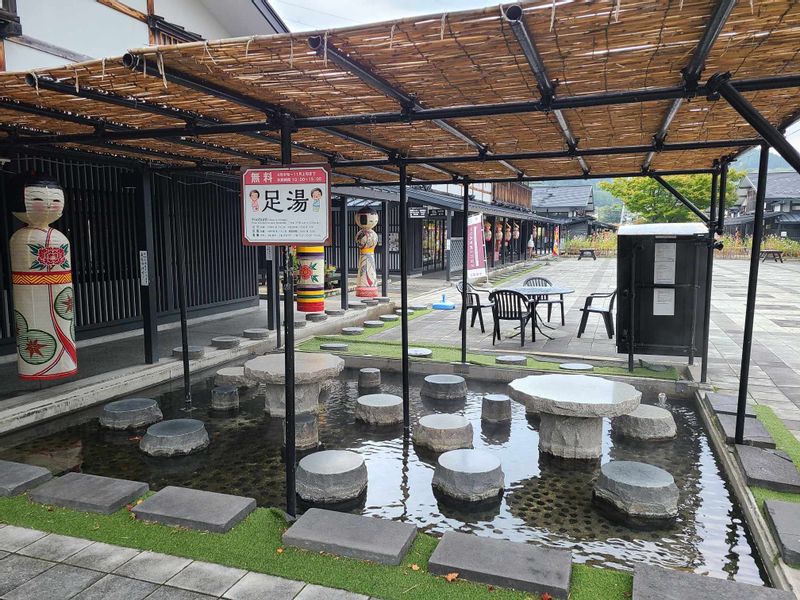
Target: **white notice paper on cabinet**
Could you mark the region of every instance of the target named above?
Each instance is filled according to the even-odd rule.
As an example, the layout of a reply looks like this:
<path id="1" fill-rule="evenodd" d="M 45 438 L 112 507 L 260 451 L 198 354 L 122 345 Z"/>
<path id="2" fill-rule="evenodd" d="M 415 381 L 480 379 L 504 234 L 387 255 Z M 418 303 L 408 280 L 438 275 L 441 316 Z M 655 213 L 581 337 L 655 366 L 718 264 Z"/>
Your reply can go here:
<path id="1" fill-rule="evenodd" d="M 655 243 L 654 271 L 654 284 L 675 284 L 676 257 L 676 243 Z"/>
<path id="2" fill-rule="evenodd" d="M 675 306 L 675 290 L 670 288 L 654 288 L 653 305 L 653 316 L 674 316 Z"/>

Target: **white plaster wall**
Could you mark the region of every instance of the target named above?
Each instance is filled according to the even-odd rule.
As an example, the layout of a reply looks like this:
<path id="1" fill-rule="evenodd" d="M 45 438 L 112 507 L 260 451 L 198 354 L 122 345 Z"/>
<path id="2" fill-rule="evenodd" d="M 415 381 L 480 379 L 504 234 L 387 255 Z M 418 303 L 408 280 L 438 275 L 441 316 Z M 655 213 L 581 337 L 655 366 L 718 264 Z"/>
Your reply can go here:
<path id="1" fill-rule="evenodd" d="M 5 49 L 6 67 L 7 71 L 26 71 L 39 68 L 57 67 L 69 62 L 62 58 L 55 56 L 24 46 L 6 40 L 4 45 Z"/>
<path id="2" fill-rule="evenodd" d="M 224 27 L 199 0 L 154 0 L 154 10 L 155 14 L 162 17 L 171 23 L 179 25 L 192 32 L 196 33 L 209 40 L 215 40 L 235 36 Z M 233 6 L 237 11 L 241 8 L 238 4 L 250 4 L 250 0 L 223 0 L 226 5 Z"/>

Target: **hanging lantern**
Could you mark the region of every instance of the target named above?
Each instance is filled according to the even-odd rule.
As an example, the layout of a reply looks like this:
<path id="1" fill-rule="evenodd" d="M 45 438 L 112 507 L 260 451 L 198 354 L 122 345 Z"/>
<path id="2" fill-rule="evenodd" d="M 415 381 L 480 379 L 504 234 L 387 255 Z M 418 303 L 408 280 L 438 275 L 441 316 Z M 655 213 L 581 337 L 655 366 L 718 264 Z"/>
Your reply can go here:
<path id="1" fill-rule="evenodd" d="M 377 225 L 379 217 L 376 211 L 369 207 L 364 207 L 355 214 L 356 223 L 360 228 L 356 236 L 356 244 L 359 249 L 359 257 L 356 287 L 356 296 L 371 298 L 378 296 L 376 267 L 374 251 L 378 241 L 377 233 L 373 229 Z"/>

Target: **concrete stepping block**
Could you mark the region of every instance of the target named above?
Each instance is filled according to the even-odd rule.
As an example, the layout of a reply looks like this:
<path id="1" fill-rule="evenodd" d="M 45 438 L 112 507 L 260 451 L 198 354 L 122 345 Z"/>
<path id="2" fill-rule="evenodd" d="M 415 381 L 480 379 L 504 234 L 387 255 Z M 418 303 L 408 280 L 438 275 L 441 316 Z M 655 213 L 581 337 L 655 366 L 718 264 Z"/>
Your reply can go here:
<path id="1" fill-rule="evenodd" d="M 432 355 L 432 350 L 425 348 L 409 348 L 408 353 L 409 357 L 422 358 L 430 358 Z"/>
<path id="2" fill-rule="evenodd" d="M 379 296 L 375 298 L 378 302 L 380 304 L 385 304 L 390 302 L 390 297 L 386 296 Z"/>
<path id="3" fill-rule="evenodd" d="M 400 318 L 398 315 L 394 314 L 384 314 L 386 315 L 381 315 L 380 314 L 379 319 L 384 322 L 395 322 L 399 320 Z"/>
<path id="4" fill-rule="evenodd" d="M 528 360 L 526 356 L 518 355 L 502 355 L 496 357 L 495 362 L 496 364 L 507 365 L 522 366 L 526 366 Z"/>
<path id="5" fill-rule="evenodd" d="M 314 449 L 319 446 L 319 440 L 318 417 L 316 413 L 304 413 L 302 414 L 297 414 L 295 418 L 295 446 L 297 450 L 306 451 Z M 283 420 L 282 433 L 283 431 L 283 446 L 285 449 L 286 443 L 286 433 L 285 420 Z"/>
<path id="6" fill-rule="evenodd" d="M 188 356 L 190 360 L 195 360 L 203 357 L 205 353 L 205 348 L 201 346 L 196 346 L 190 345 L 187 349 Z M 172 351 L 172 356 L 176 358 L 183 358 L 183 347 L 175 347 Z"/>
<path id="7" fill-rule="evenodd" d="M 425 377 L 421 390 L 421 395 L 431 398 L 445 400 L 461 400 L 465 398 L 467 394 L 467 385 L 465 379 L 459 375 L 449 374 L 434 374 Z"/>
<path id="8" fill-rule="evenodd" d="M 661 441 L 676 438 L 677 430 L 674 418 L 671 412 L 663 408 L 650 405 L 640 404 L 634 411 L 628 414 L 611 418 L 613 433 L 618 436 L 629 439 L 648 441 Z"/>
<path id="9" fill-rule="evenodd" d="M 540 595 L 546 593 L 555 599 L 568 599 L 572 565 L 572 554 L 568 551 L 539 547 L 535 545 L 481 537 L 470 534 L 448 531 L 443 536 L 429 560 L 429 571 L 435 574 L 444 575 L 455 572 L 459 574 L 459 578 L 485 584 L 511 588 Z"/>
<path id="10" fill-rule="evenodd" d="M 346 309 L 325 309 L 325 314 L 329 316 L 342 316 L 346 313 Z"/>
<path id="11" fill-rule="evenodd" d="M 764 502 L 764 510 L 769 527 L 778 544 L 782 558 L 786 564 L 795 566 L 800 565 L 800 504 L 769 499 Z"/>
<path id="12" fill-rule="evenodd" d="M 633 589 L 632 600 L 681 600 L 692 598 L 707 600 L 794 600 L 795 596 L 791 592 L 736 582 L 709 576 L 701 575 L 644 564 L 637 564 L 634 569 Z"/>
<path id="13" fill-rule="evenodd" d="M 706 392 L 705 396 L 713 412 L 717 414 L 725 414 L 736 415 L 738 407 L 738 398 L 734 396 L 712 392 Z M 752 404 L 747 401 L 745 414 L 746 416 L 755 418 L 756 414 Z"/>
<path id="14" fill-rule="evenodd" d="M 186 455 L 205 449 L 209 444 L 209 436 L 202 421 L 191 419 L 172 419 L 151 425 L 140 441 L 139 449 L 151 456 L 168 457 Z"/>
<path id="15" fill-rule="evenodd" d="M 563 370 L 574 371 L 592 371 L 594 367 L 590 364 L 584 363 L 559 363 L 559 368 Z"/>
<path id="16" fill-rule="evenodd" d="M 306 320 L 312 322 L 322 322 L 328 320 L 328 315 L 322 311 L 321 313 L 308 313 L 306 316 Z"/>
<path id="17" fill-rule="evenodd" d="M 227 367 L 217 370 L 214 380 L 215 385 L 221 386 L 226 385 L 242 388 L 249 387 L 255 383 L 253 381 L 246 377 L 243 365 L 238 367 Z"/>
<path id="18" fill-rule="evenodd" d="M 297 329 L 305 327 L 307 323 L 305 317 L 301 317 L 303 318 L 298 318 L 293 321 L 293 325 L 295 329 Z M 286 322 L 284 319 L 283 324 L 284 328 L 286 326 Z"/>
<path id="19" fill-rule="evenodd" d="M 267 339 L 269 335 L 269 330 L 264 328 L 248 328 L 243 331 L 243 337 L 248 339 L 259 340 Z"/>
<path id="20" fill-rule="evenodd" d="M 20 494 L 29 489 L 37 486 L 51 479 L 53 474 L 46 468 L 27 464 L 0 460 L 0 497 L 6 497 Z"/>
<path id="21" fill-rule="evenodd" d="M 163 415 L 156 400 L 149 398 L 127 398 L 108 403 L 104 406 L 99 419 L 100 425 L 109 429 L 119 430 L 140 428 L 163 420 Z"/>
<path id="22" fill-rule="evenodd" d="M 755 418 L 751 417 L 745 417 L 744 436 L 743 440 L 744 444 L 765 448 L 775 448 L 775 443 L 771 436 L 762 423 Z M 726 443 L 733 444 L 735 439 L 736 416 L 728 414 L 718 414 L 717 419 L 726 438 Z"/>
<path id="23" fill-rule="evenodd" d="M 782 451 L 743 445 L 735 445 L 737 461 L 746 478 L 748 485 L 762 487 L 776 491 L 800 493 L 800 474 L 790 458 Z"/>
<path id="24" fill-rule="evenodd" d="M 389 394 L 370 394 L 362 396 L 357 399 L 355 413 L 356 419 L 372 425 L 392 425 L 403 422 L 403 413 L 402 398 L 398 396 Z"/>
<path id="25" fill-rule="evenodd" d="M 359 388 L 378 388 L 381 384 L 381 373 L 380 369 L 366 367 L 368 368 L 360 368 L 358 383 Z"/>
<path id="26" fill-rule="evenodd" d="M 104 514 L 111 514 L 145 494 L 149 489 L 148 483 L 139 482 L 80 473 L 70 472 L 58 478 L 53 479 L 29 492 L 29 498 L 36 503 L 68 508 L 84 512 L 90 512 Z"/>
<path id="27" fill-rule="evenodd" d="M 358 301 L 351 301 L 353 302 L 349 302 L 348 306 L 350 309 L 357 310 L 364 310 L 368 307 L 362 302 Z"/>
<path id="28" fill-rule="evenodd" d="M 630 461 L 612 461 L 603 465 L 599 476 L 593 488 L 593 498 L 612 507 L 629 516 L 645 519 L 671 519 L 677 516 L 679 494 L 672 475 L 663 469 L 645 463 Z"/>
<path id="29" fill-rule="evenodd" d="M 414 310 L 410 308 L 406 310 L 406 314 L 410 316 L 414 314 L 415 312 Z M 395 314 L 399 316 L 402 316 L 402 309 L 395 309 Z"/>
<path id="30" fill-rule="evenodd" d="M 473 442 L 473 429 L 471 424 L 464 416 L 449 414 L 434 414 L 421 417 L 414 429 L 412 439 L 415 444 L 429 449 L 435 452 L 444 452 L 464 448 L 472 448 Z"/>
<path id="31" fill-rule="evenodd" d="M 326 342 L 321 344 L 320 345 L 320 349 L 330 351 L 346 351 L 348 348 L 348 344 L 344 343 L 336 342 Z"/>
<path id="32" fill-rule="evenodd" d="M 375 306 L 378 304 L 378 300 L 374 298 L 366 298 L 361 300 L 361 303 L 365 305 L 366 306 Z"/>
<path id="33" fill-rule="evenodd" d="M 366 490 L 368 478 L 366 466 L 363 457 L 353 451 L 339 450 L 325 450 L 308 455 L 299 461 L 296 476 L 296 487 L 298 496 L 303 500 L 309 503 L 322 504 L 336 504 L 357 498 Z"/>
<path id="34" fill-rule="evenodd" d="M 467 503 L 483 502 L 500 499 L 504 486 L 504 476 L 499 458 L 485 451 L 470 449 L 460 449 L 446 452 L 439 456 L 432 481 L 433 489 L 450 498 Z"/>
<path id="35" fill-rule="evenodd" d="M 132 509 L 137 518 L 166 525 L 174 525 L 196 530 L 223 533 L 228 531 L 240 522 L 256 508 L 256 499 L 174 486 L 167 486 Z"/>
<path id="36" fill-rule="evenodd" d="M 340 331 L 344 335 L 359 335 L 363 333 L 364 329 L 363 327 L 345 327 Z"/>
<path id="37" fill-rule="evenodd" d="M 365 328 L 381 328 L 385 325 L 384 321 L 380 320 L 368 320 L 363 322 L 363 324 Z"/>
<path id="38" fill-rule="evenodd" d="M 482 407 L 481 416 L 482 420 L 491 423 L 498 423 L 510 421 L 512 417 L 511 408 L 511 401 L 510 397 L 504 394 L 486 394 L 482 400 Z"/>
<path id="39" fill-rule="evenodd" d="M 422 311 L 427 309 L 429 307 L 425 304 L 411 304 L 410 306 L 409 304 L 409 309 L 413 311 Z"/>
<path id="40" fill-rule="evenodd" d="M 224 349 L 230 349 L 238 347 L 240 344 L 241 340 L 239 337 L 231 336 L 219 336 L 211 339 L 211 343 L 215 348 Z"/>
<path id="41" fill-rule="evenodd" d="M 283 541 L 286 546 L 295 547 L 315 552 L 324 552 L 360 560 L 365 560 L 390 565 L 398 565 L 407 553 L 417 533 L 417 528 L 412 524 L 320 509 L 310 508 L 283 534 Z"/>
<path id="42" fill-rule="evenodd" d="M 239 408 L 239 400 L 238 387 L 230 385 L 219 385 L 212 388 L 211 399 L 211 408 L 215 410 L 231 410 Z"/>

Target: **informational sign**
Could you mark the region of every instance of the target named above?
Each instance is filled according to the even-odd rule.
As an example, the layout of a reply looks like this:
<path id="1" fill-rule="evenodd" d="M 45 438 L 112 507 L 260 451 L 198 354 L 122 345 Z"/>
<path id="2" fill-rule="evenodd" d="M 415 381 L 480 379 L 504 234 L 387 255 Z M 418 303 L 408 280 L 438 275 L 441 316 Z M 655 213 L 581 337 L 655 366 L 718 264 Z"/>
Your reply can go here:
<path id="1" fill-rule="evenodd" d="M 675 308 L 675 288 L 655 288 L 653 298 L 653 316 L 674 316 Z"/>
<path id="2" fill-rule="evenodd" d="M 427 208 L 427 217 L 432 218 L 442 218 L 446 216 L 446 210 L 442 208 Z"/>
<path id="3" fill-rule="evenodd" d="M 483 232 L 483 214 L 469 216 L 467 223 L 467 273 L 468 279 L 473 279 L 487 276 L 486 263 L 486 249 Z"/>
<path id="4" fill-rule="evenodd" d="M 654 264 L 653 283 L 659 285 L 674 285 L 676 274 L 676 254 L 677 244 L 673 242 L 656 242 L 654 246 Z M 653 300 L 653 316 L 674 316 L 675 310 L 675 290 L 670 288 L 655 288 Z"/>
<path id="5" fill-rule="evenodd" d="M 147 251 L 139 251 L 140 284 L 142 286 L 149 286 L 149 274 L 148 255 Z"/>
<path id="6" fill-rule="evenodd" d="M 409 218 L 414 219 L 423 219 L 427 217 L 427 207 L 424 206 L 418 207 L 411 206 L 413 207 L 408 207 L 408 214 Z"/>
<path id="7" fill-rule="evenodd" d="M 245 245 L 323 245 L 329 242 L 331 217 L 330 182 L 330 172 L 327 165 L 293 165 L 280 167 L 249 169 L 244 172 L 242 178 L 242 237 Z"/>

